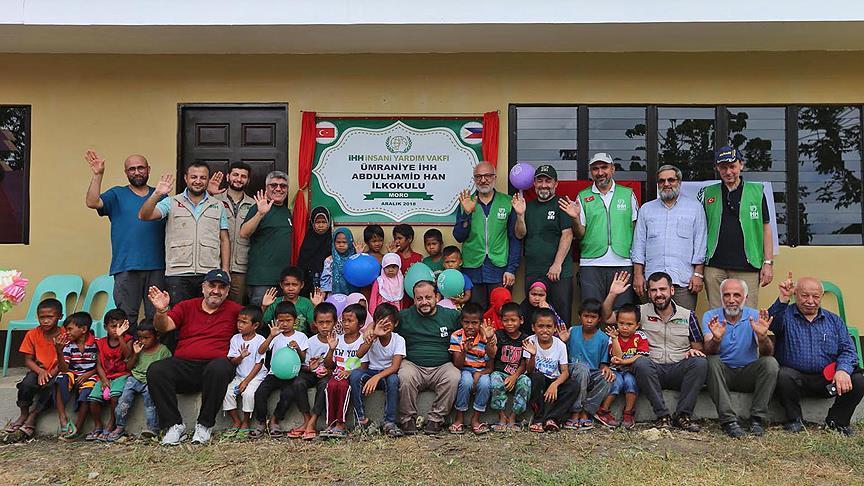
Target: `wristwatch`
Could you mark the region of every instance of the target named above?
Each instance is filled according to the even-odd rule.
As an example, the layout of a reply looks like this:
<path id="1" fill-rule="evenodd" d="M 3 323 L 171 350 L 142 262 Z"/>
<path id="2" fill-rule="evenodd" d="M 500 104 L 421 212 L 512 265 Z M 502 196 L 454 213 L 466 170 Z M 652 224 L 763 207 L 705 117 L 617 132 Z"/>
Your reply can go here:
<path id="1" fill-rule="evenodd" d="M 773 267 L 773 260 L 769 259 L 767 259 L 763 261 L 763 265 L 772 265 Z"/>

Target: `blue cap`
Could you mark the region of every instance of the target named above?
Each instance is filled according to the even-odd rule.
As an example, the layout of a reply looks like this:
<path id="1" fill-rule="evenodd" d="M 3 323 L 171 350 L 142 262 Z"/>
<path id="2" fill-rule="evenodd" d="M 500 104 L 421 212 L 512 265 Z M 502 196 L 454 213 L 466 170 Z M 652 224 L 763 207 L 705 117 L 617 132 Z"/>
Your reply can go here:
<path id="1" fill-rule="evenodd" d="M 744 160 L 740 152 L 740 151 L 730 146 L 723 146 L 715 151 L 715 164 L 728 163 L 735 162 L 739 160 Z"/>

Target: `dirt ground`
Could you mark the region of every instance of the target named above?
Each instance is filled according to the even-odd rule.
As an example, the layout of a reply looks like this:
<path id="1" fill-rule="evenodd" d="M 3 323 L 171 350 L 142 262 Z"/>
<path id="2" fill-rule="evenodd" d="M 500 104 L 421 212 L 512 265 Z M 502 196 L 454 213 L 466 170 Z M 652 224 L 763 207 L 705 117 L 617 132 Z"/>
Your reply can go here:
<path id="1" fill-rule="evenodd" d="M 645 483 L 650 484 L 780 484 L 787 485 L 840 484 L 864 484 L 864 435 L 848 438 L 813 428 L 804 433 L 793 435 L 772 427 L 764 438 L 729 439 L 714 426 L 698 434 L 647 429 L 539 434 L 516 432 L 480 436 L 415 436 L 395 440 L 379 436 L 354 438 L 338 442 L 259 439 L 254 442 L 215 441 L 207 447 L 184 445 L 174 448 L 159 447 L 156 443 L 133 439 L 114 444 L 74 442 L 66 443 L 44 437 L 27 443 L 0 446 L 0 483 L 5 484 L 203 484 L 574 484 L 596 485 Z"/>

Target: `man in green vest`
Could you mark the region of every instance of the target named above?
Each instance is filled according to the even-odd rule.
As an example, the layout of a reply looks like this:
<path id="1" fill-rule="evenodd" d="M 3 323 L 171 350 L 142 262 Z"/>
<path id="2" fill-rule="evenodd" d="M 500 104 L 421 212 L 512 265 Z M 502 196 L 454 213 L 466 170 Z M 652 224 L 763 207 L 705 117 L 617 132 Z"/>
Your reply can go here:
<path id="1" fill-rule="evenodd" d="M 488 308 L 489 293 L 494 289 L 501 286 L 512 287 L 519 264 L 521 253 L 521 241 L 515 235 L 516 216 L 512 209 L 512 198 L 505 193 L 500 193 L 495 190 L 496 168 L 488 162 L 481 162 L 474 168 L 473 177 L 477 191 L 473 195 L 464 190 L 460 196 L 460 206 L 457 210 L 457 219 L 453 231 L 454 238 L 462 244 L 463 272 L 473 283 L 471 301 L 481 305 L 484 309 Z"/>
<path id="2" fill-rule="evenodd" d="M 710 308 L 722 307 L 720 284 L 725 280 L 731 278 L 745 281 L 750 291 L 746 301 L 747 307 L 758 308 L 758 289 L 771 283 L 773 276 L 773 242 L 768 208 L 761 183 L 743 181 L 741 175 L 743 167 L 743 158 L 738 150 L 729 146 L 723 146 L 715 152 L 715 166 L 723 182 L 704 187 L 701 197 L 707 220 L 707 262 L 705 268 L 705 286 Z"/>
<path id="3" fill-rule="evenodd" d="M 611 156 L 606 153 L 597 153 L 590 159 L 589 168 L 593 184 L 579 193 L 575 202 L 566 197 L 559 199 L 560 208 L 571 217 L 574 237 L 580 240 L 581 255 L 578 276 L 582 300 L 593 298 L 604 302 L 616 274 L 622 271 L 632 275 L 633 269 L 630 257 L 634 228 L 637 218 L 638 204 L 632 189 L 614 182 L 615 165 Z M 631 288 L 616 297 L 615 309 L 626 303 L 636 303 L 636 296 Z"/>

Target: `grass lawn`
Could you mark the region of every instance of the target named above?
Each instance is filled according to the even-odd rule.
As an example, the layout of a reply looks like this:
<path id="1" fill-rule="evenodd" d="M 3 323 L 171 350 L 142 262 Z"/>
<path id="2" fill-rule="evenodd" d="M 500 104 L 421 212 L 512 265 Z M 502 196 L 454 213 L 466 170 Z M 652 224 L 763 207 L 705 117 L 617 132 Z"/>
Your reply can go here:
<path id="1" fill-rule="evenodd" d="M 168 449 L 149 442 L 130 440 L 112 445 L 80 442 L 66 443 L 44 438 L 29 443 L 0 446 L 0 482 L 5 485 L 30 484 L 244 484 L 543 484 L 554 485 L 659 484 L 781 484 L 785 485 L 864 484 L 864 435 L 859 427 L 859 435 L 850 439 L 812 427 L 802 434 L 789 434 L 773 426 L 762 439 L 730 440 L 713 424 L 698 435 L 675 431 L 651 437 L 644 427 L 631 432 L 598 430 L 587 433 L 563 431 L 556 434 L 507 433 L 482 436 L 417 436 L 394 440 L 379 436 L 346 440 L 341 442 L 311 442 L 263 439 L 253 442 L 217 442 L 203 448 L 186 444 Z"/>

